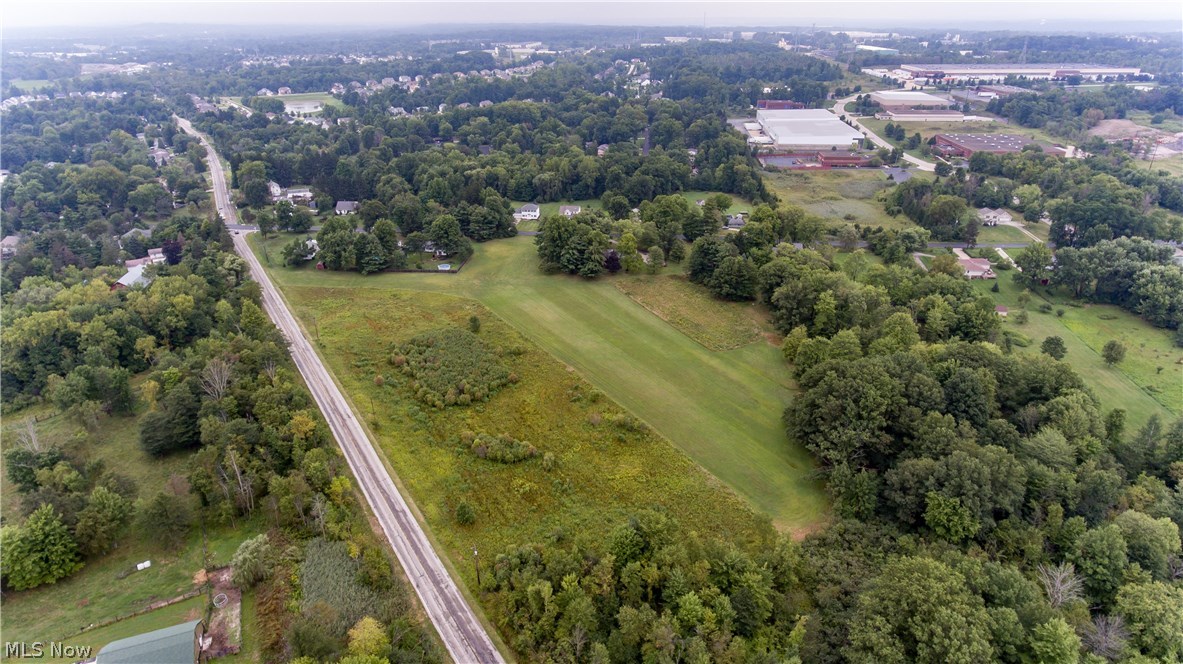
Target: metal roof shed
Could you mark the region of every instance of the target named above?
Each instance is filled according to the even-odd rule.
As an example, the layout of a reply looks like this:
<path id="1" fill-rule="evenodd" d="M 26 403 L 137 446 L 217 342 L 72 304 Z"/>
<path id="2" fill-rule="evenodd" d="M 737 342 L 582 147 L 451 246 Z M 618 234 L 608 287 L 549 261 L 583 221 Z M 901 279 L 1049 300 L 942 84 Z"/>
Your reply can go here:
<path id="1" fill-rule="evenodd" d="M 194 620 L 182 624 L 110 642 L 97 653 L 96 664 L 194 664 L 199 661 L 202 620 Z"/>

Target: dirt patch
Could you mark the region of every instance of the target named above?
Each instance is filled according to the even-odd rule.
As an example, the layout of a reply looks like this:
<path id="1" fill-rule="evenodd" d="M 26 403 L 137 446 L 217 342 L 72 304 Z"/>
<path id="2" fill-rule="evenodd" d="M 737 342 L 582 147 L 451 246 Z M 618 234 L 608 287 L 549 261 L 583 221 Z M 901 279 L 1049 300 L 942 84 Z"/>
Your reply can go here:
<path id="1" fill-rule="evenodd" d="M 1146 136 L 1152 136 L 1156 138 L 1164 138 L 1172 135 L 1163 131 L 1138 124 L 1126 119 L 1107 119 L 1102 121 L 1088 131 L 1090 135 L 1097 136 L 1109 140 L 1131 139 Z"/>
<path id="2" fill-rule="evenodd" d="M 208 576 L 213 587 L 212 592 L 216 604 L 221 603 L 219 595 L 225 595 L 226 601 L 220 608 L 216 606 L 212 609 L 207 636 L 209 643 L 206 649 L 206 657 L 210 659 L 239 652 L 242 643 L 241 624 L 241 590 L 234 586 L 231 581 L 232 569 L 228 567 L 216 571 Z"/>

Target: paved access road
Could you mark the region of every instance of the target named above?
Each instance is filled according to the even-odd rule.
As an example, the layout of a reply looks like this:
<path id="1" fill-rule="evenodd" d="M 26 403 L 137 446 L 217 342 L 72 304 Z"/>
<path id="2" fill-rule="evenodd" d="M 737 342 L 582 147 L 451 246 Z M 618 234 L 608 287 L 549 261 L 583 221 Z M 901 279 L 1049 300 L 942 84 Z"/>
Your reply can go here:
<path id="1" fill-rule="evenodd" d="M 349 405 L 247 243 L 244 231 L 231 231 L 235 249 L 248 263 L 252 277 L 261 285 L 264 309 L 289 341 L 291 354 L 339 444 L 365 496 L 423 605 L 454 661 L 460 664 L 498 664 L 505 662 L 429 542 L 426 534 L 395 485 Z M 206 149 L 212 173 L 216 208 L 224 221 L 231 228 L 240 227 L 220 161 L 209 142 L 184 119 L 174 118 L 183 130 L 198 137 Z"/>
<path id="2" fill-rule="evenodd" d="M 853 124 L 854 128 L 862 132 L 877 146 L 891 149 L 895 146 L 877 135 L 859 122 L 857 118 L 844 110 L 846 103 L 856 101 L 857 94 L 837 101 L 831 110 L 836 115 L 840 117 L 844 115 Z M 935 171 L 936 163 L 926 161 L 905 153 L 901 158 L 917 166 L 919 170 L 931 172 Z"/>

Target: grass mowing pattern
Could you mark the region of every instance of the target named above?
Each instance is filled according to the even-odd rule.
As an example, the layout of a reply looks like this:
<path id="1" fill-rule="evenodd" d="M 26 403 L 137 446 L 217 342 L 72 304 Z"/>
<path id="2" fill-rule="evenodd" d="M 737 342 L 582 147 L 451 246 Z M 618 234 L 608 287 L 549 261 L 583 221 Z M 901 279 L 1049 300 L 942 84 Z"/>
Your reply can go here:
<path id="1" fill-rule="evenodd" d="M 491 564 L 494 556 L 522 543 L 560 537 L 605 538 L 614 525 L 640 509 L 666 510 L 693 527 L 739 541 L 760 541 L 771 533 L 767 521 L 671 445 L 644 426 L 600 392 L 473 300 L 432 293 L 370 289 L 289 288 L 288 295 L 304 318 L 315 315 L 320 324 L 321 351 L 333 373 L 363 415 L 371 415 L 369 425 L 389 461 L 423 513 L 434 539 L 470 588 L 476 588 L 471 550 L 478 548 L 483 564 Z M 423 408 L 406 385 L 393 380 L 376 385 L 374 375 L 389 370 L 384 351 L 371 342 L 374 337 L 400 342 L 442 325 L 464 325 L 472 314 L 482 318 L 480 339 L 496 352 L 518 347 L 525 352 L 504 354 L 502 361 L 522 378 L 516 385 L 491 396 L 488 402 L 438 410 Z M 531 443 L 545 460 L 503 465 L 479 458 L 464 441 L 465 432 L 497 432 Z M 463 501 L 475 510 L 475 523 L 459 525 L 454 515 Z M 487 607 L 495 623 L 496 607 Z"/>
<path id="2" fill-rule="evenodd" d="M 623 279 L 616 282 L 616 287 L 633 300 L 695 341 L 713 351 L 732 350 L 760 340 L 765 327 L 762 314 L 754 305 L 735 302 L 722 302 L 713 297 L 704 287 L 692 284 L 683 276 L 664 275 L 654 278 Z"/>
<path id="3" fill-rule="evenodd" d="M 785 530 L 810 528 L 824 516 L 828 506 L 819 481 L 813 478 L 814 460 L 805 449 L 788 442 L 780 417 L 796 386 L 777 346 L 761 342 L 724 352 L 712 352 L 637 304 L 614 287 L 620 275 L 589 281 L 581 278 L 541 274 L 531 237 L 519 237 L 477 245 L 474 257 L 459 274 L 393 273 L 367 276 L 271 266 L 272 277 L 283 290 L 311 338 L 320 338 L 328 363 L 340 380 L 353 367 L 332 357 L 342 351 L 328 344 L 337 320 L 325 315 L 340 308 L 322 300 L 337 297 L 366 315 L 350 321 L 368 348 L 390 328 L 400 331 L 385 338 L 399 341 L 440 325 L 444 317 L 428 307 L 418 318 L 387 310 L 392 297 L 407 295 L 402 289 L 448 293 L 479 301 L 538 347 L 548 362 L 558 359 L 667 438 L 708 471 L 743 496 Z M 509 433 L 543 448 L 537 437 L 505 426 L 457 426 L 454 435 L 464 430 Z M 369 412 L 368 391 L 345 385 L 360 412 Z M 487 342 L 498 335 L 487 334 L 490 320 L 482 315 L 481 338 Z M 257 233 L 249 239 L 262 258 Z M 484 311 L 474 300 L 472 314 Z M 377 301 L 384 306 L 366 312 Z M 521 385 L 504 391 L 517 394 Z M 452 323 L 463 328 L 466 318 Z M 385 366 L 386 356 L 374 360 Z"/>
<path id="4" fill-rule="evenodd" d="M 455 405 L 467 405 L 474 401 L 484 401 L 502 387 L 516 379 L 475 334 L 462 329 L 449 327 L 432 330 L 416 336 L 398 348 L 398 354 L 391 357 L 391 363 L 401 368 L 402 373 L 413 378 L 410 387 L 420 401 L 436 408 Z"/>

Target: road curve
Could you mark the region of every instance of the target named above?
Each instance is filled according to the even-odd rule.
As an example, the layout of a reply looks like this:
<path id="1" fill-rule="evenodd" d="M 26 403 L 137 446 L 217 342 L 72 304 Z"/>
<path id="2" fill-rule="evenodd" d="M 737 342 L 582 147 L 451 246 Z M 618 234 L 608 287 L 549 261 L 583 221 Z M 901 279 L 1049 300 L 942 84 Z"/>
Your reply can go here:
<path id="1" fill-rule="evenodd" d="M 857 94 L 837 101 L 831 110 L 834 114 L 840 117 L 845 115 L 855 128 L 863 133 L 877 146 L 889 149 L 896 147 L 860 123 L 855 116 L 845 111 L 845 104 L 856 100 Z M 920 171 L 934 172 L 936 164 L 904 153 L 901 157 L 906 161 L 915 165 Z"/>
<path id="2" fill-rule="evenodd" d="M 248 264 L 252 276 L 261 286 L 264 309 L 289 341 L 291 355 L 338 442 L 364 494 L 417 594 L 453 660 L 460 664 L 502 664 L 504 660 L 432 547 L 424 531 L 395 485 L 352 410 L 246 241 L 244 231 L 231 231 L 235 248 Z M 182 129 L 198 138 L 206 149 L 211 170 L 216 208 L 224 222 L 232 228 L 240 224 L 231 200 L 221 163 L 211 144 L 184 119 L 173 116 Z"/>

